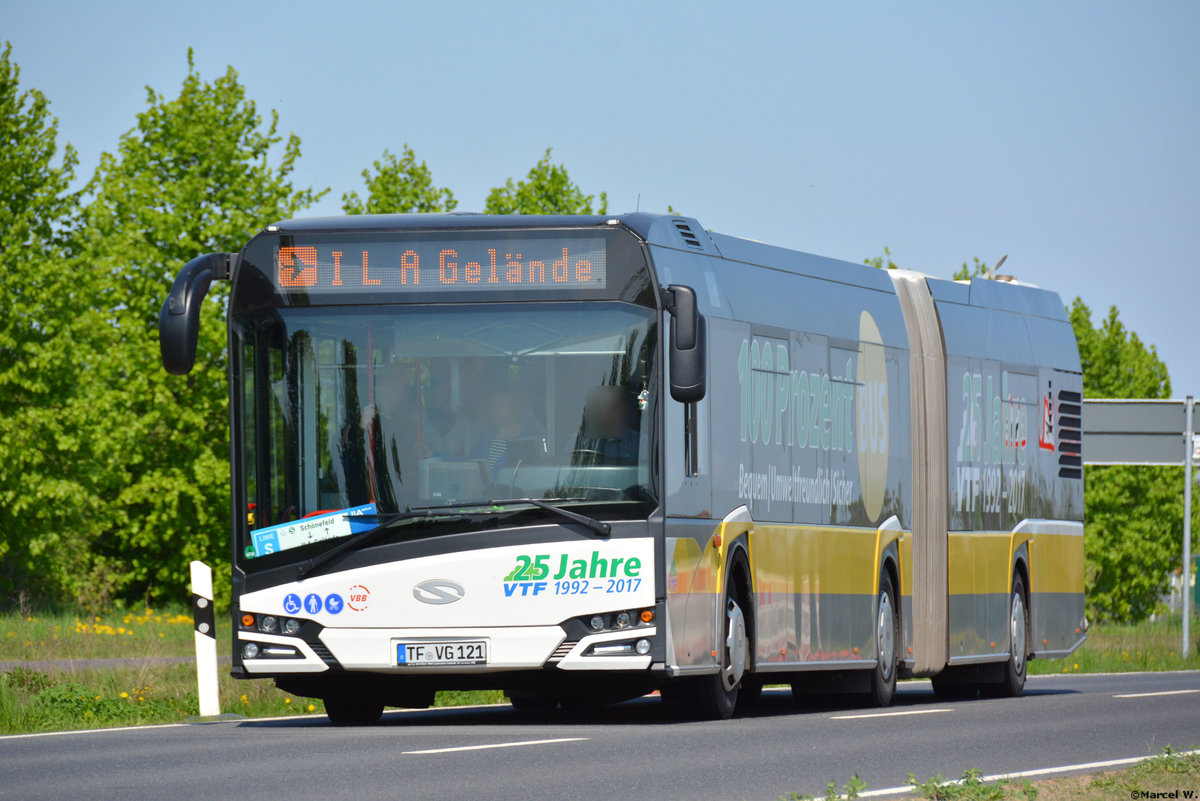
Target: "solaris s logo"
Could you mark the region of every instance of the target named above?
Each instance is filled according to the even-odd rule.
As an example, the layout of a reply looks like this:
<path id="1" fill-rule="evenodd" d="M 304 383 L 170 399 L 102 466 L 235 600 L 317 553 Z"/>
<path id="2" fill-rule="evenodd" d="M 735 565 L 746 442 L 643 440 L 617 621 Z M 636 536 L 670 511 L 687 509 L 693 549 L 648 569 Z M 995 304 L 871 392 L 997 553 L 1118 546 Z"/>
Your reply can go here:
<path id="1" fill-rule="evenodd" d="M 428 604 L 441 605 L 452 603 L 461 599 L 466 594 L 463 586 L 454 581 L 438 579 L 422 581 L 413 587 L 413 597 L 420 602 Z"/>

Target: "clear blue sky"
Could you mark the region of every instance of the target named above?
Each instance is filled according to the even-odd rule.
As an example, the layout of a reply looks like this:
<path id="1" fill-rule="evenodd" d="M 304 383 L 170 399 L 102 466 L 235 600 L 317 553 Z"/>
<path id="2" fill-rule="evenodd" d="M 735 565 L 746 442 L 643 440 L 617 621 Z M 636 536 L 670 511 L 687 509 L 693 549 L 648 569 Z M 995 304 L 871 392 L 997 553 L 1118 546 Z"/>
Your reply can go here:
<path id="1" fill-rule="evenodd" d="M 0 39 L 11 40 L 24 84 L 44 90 L 87 176 L 144 107 L 146 84 L 170 96 L 179 90 L 190 45 L 206 79 L 233 65 L 262 110 L 278 109 L 282 126 L 303 138 L 298 183 L 334 189 L 314 213 L 338 213 L 341 193 L 360 186 L 359 172 L 386 149 L 409 143 L 466 210 L 480 208 L 489 187 L 527 171 L 549 145 L 585 191 L 607 190 L 612 212 L 672 206 L 716 230 L 858 262 L 889 247 L 899 265 L 946 276 L 972 255 L 991 263 L 1007 252 L 1004 271 L 1087 302 L 1099 316 L 1116 303 L 1127 325 L 1156 346 L 1170 368 L 1176 396 L 1200 392 L 1195 326 L 1200 290 L 1200 2 L 792 3 L 520 3 L 0 2 Z"/>

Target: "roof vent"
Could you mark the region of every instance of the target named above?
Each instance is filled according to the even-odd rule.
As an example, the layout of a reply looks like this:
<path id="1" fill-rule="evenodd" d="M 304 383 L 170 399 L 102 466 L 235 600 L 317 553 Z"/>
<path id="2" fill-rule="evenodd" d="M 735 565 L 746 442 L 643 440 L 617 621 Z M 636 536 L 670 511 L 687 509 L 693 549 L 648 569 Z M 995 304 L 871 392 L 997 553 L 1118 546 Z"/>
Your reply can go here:
<path id="1" fill-rule="evenodd" d="M 674 220 L 675 227 L 678 229 L 684 242 L 689 246 L 696 249 L 703 249 L 701 242 L 691 230 L 687 223 L 682 220 Z"/>

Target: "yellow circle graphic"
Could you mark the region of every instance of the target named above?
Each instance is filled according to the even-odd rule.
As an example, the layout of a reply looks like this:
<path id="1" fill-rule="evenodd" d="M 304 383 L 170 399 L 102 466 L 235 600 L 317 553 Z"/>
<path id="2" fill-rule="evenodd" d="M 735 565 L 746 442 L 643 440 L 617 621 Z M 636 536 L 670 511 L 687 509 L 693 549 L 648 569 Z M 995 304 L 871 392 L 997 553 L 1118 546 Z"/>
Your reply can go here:
<path id="1" fill-rule="evenodd" d="M 877 521 L 881 513 L 887 484 L 888 458 L 888 444 L 890 433 L 889 405 L 890 401 L 886 359 L 881 334 L 871 314 L 864 310 L 860 316 L 859 339 L 859 355 L 857 369 L 858 468 L 862 499 L 867 516 L 872 522 Z"/>

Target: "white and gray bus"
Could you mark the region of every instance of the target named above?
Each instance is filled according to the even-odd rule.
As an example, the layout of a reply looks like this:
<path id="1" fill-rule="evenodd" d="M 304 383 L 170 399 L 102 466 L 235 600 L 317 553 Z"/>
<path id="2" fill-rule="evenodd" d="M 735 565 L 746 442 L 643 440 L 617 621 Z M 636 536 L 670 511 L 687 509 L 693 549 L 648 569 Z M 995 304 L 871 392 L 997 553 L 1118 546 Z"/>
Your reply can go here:
<path id="1" fill-rule="evenodd" d="M 898 677 L 931 676 L 939 695 L 1020 694 L 1029 659 L 1063 657 L 1084 641 L 1080 363 L 1072 330 L 1057 294 L 1013 281 L 954 282 L 827 259 L 706 231 L 695 219 L 658 215 L 528 217 L 451 214 L 296 219 L 269 225 L 238 253 L 201 255 L 182 269 L 161 311 L 160 336 L 165 369 L 187 374 L 195 360 L 200 305 L 214 279 L 232 282 L 227 311 L 232 483 L 233 675 L 269 679 L 290 693 L 321 699 L 334 722 L 373 722 L 386 706 L 423 707 L 442 689 L 502 688 L 519 709 L 611 702 L 657 689 L 693 717 L 725 718 L 768 683 L 790 683 L 795 693 L 855 692 L 888 704 Z"/>

